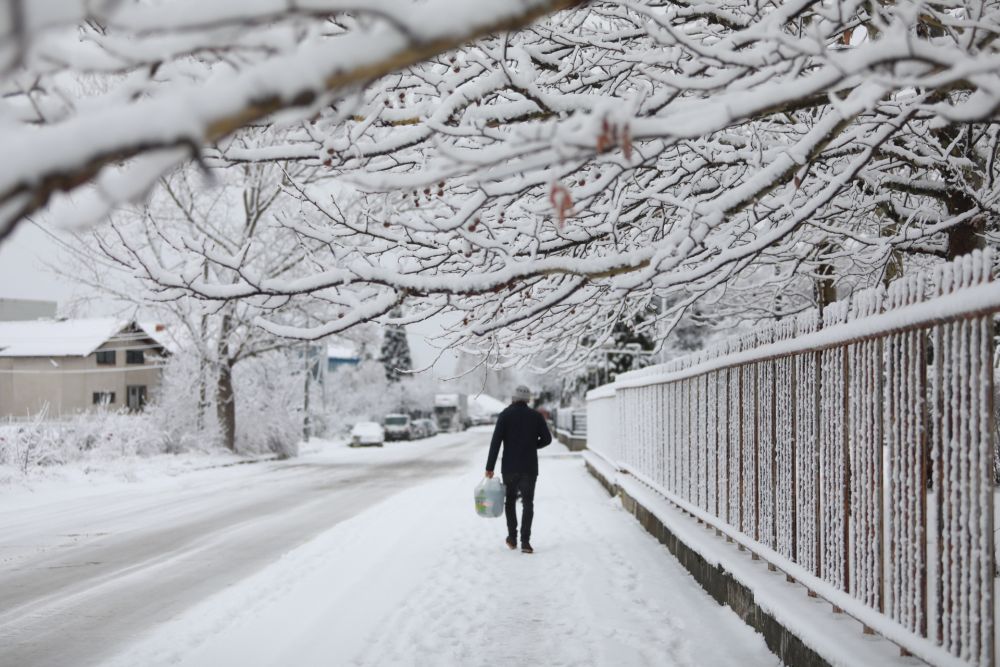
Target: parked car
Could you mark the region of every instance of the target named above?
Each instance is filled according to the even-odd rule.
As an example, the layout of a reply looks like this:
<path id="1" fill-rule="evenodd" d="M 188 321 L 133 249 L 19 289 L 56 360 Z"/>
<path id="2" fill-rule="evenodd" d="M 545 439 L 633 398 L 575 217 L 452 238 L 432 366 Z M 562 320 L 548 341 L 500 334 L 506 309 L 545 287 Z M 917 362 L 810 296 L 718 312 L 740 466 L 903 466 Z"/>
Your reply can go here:
<path id="1" fill-rule="evenodd" d="M 433 420 L 422 418 L 413 421 L 414 431 L 414 437 L 423 438 L 429 437 L 437 434 L 437 427 Z"/>
<path id="2" fill-rule="evenodd" d="M 376 446 L 383 447 L 385 439 L 385 432 L 382 426 L 375 422 L 359 422 L 352 429 L 351 434 L 350 447 L 369 446 Z"/>
<path id="3" fill-rule="evenodd" d="M 409 415 L 399 413 L 386 415 L 384 422 L 385 435 L 388 440 L 409 440 L 413 438 L 413 429 Z"/>

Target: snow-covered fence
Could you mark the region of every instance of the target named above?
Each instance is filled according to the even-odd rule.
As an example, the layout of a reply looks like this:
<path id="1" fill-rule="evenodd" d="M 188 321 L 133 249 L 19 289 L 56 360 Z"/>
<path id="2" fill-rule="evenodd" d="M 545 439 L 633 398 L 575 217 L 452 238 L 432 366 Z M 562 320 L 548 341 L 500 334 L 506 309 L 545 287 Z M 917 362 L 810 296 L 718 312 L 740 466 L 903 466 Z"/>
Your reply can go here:
<path id="1" fill-rule="evenodd" d="M 621 460 L 622 450 L 619 446 L 621 442 L 618 436 L 618 412 L 619 408 L 613 383 L 587 392 L 587 419 L 588 425 L 587 448 L 599 454 L 612 462 Z"/>
<path id="2" fill-rule="evenodd" d="M 572 437 L 586 437 L 587 433 L 587 409 L 567 407 L 559 407 L 556 412 L 556 426 L 557 430 L 563 432 Z"/>
<path id="3" fill-rule="evenodd" d="M 821 318 L 810 312 L 683 359 L 629 373 L 587 395 L 591 429 L 587 446 L 642 480 L 879 633 L 931 663 L 996 664 L 994 641 L 994 498 L 993 313 L 1000 309 L 1000 284 L 991 280 L 992 254 L 976 252 L 927 275 L 914 276 L 827 307 Z"/>

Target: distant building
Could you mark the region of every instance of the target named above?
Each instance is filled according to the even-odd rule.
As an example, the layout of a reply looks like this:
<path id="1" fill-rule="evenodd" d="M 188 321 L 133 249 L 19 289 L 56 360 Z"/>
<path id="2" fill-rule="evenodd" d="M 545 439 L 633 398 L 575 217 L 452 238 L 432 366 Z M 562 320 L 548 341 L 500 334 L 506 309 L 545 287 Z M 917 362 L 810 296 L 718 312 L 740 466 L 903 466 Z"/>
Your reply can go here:
<path id="1" fill-rule="evenodd" d="M 163 327 L 110 318 L 0 322 L 0 417 L 26 417 L 45 410 L 51 416 L 72 414 L 102 406 L 140 411 L 160 384 L 162 360 L 168 354 Z"/>
<path id="2" fill-rule="evenodd" d="M 56 318 L 57 302 L 49 301 L 0 298 L 0 322 L 7 321 L 33 320 L 45 318 Z"/>
<path id="3" fill-rule="evenodd" d="M 333 371 L 345 366 L 356 366 L 360 363 L 361 359 L 360 355 L 354 347 L 345 343 L 329 343 L 327 346 L 327 371 Z"/>

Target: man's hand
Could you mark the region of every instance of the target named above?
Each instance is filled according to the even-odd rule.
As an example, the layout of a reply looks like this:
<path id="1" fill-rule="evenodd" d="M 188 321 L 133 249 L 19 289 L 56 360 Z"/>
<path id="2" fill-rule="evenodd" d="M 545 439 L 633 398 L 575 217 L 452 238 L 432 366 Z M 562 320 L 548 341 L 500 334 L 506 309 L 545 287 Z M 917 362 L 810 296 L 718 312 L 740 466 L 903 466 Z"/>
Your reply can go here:
<path id="1" fill-rule="evenodd" d="M 490 470 L 485 471 L 485 473 L 486 479 L 492 479 L 494 476 L 494 472 Z"/>

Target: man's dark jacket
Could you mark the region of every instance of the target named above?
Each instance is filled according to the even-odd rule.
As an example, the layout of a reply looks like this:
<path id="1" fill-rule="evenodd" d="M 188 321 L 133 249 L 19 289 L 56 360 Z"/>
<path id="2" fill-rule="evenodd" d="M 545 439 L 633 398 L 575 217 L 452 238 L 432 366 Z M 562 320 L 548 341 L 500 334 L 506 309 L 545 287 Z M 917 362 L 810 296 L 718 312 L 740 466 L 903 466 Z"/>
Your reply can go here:
<path id="1" fill-rule="evenodd" d="M 502 442 L 504 450 L 501 470 L 503 474 L 522 473 L 538 475 L 537 450 L 550 444 L 552 438 L 544 418 L 536 411 L 523 402 L 514 402 L 500 413 L 493 433 L 486 470 L 493 472 Z"/>

